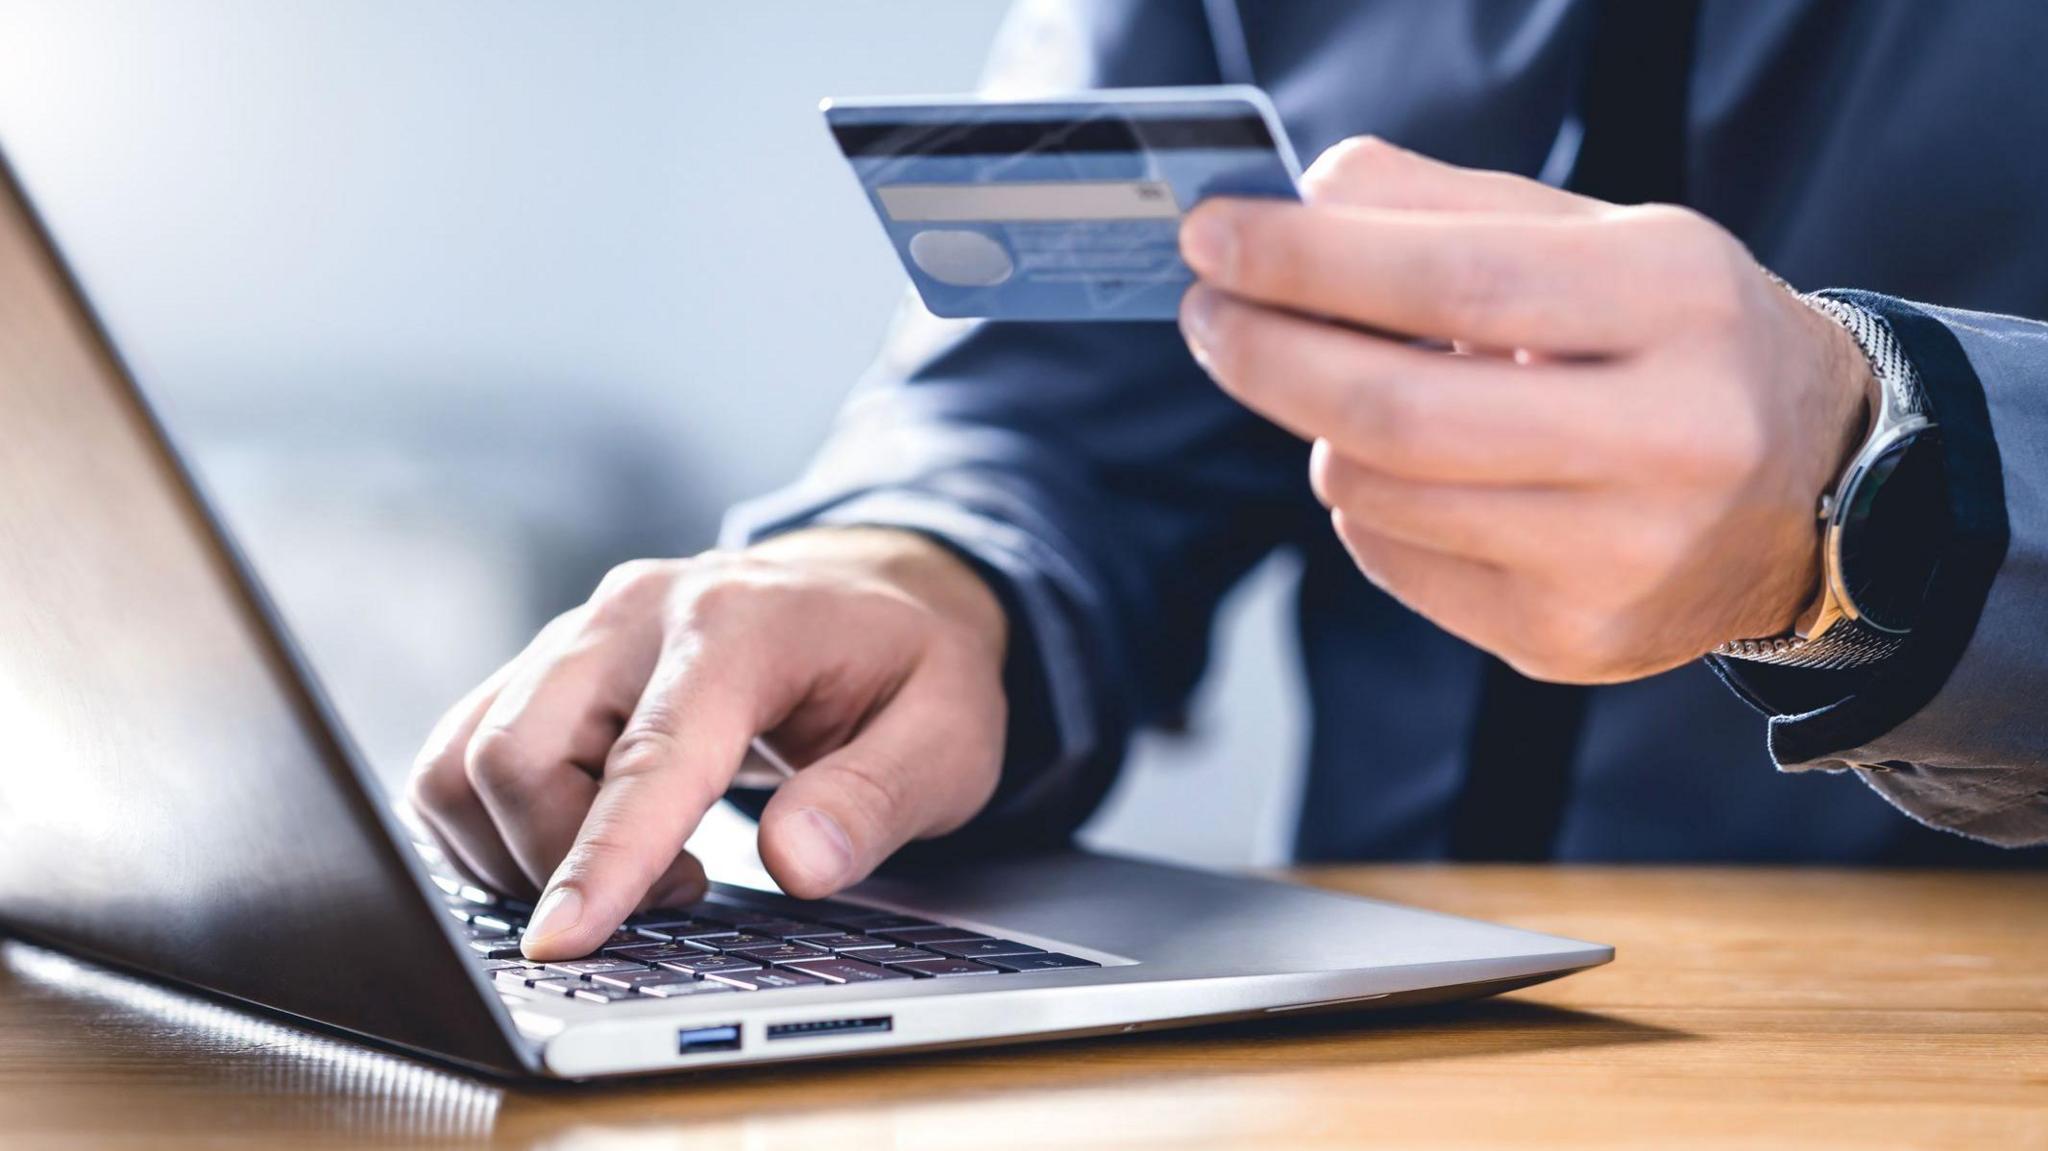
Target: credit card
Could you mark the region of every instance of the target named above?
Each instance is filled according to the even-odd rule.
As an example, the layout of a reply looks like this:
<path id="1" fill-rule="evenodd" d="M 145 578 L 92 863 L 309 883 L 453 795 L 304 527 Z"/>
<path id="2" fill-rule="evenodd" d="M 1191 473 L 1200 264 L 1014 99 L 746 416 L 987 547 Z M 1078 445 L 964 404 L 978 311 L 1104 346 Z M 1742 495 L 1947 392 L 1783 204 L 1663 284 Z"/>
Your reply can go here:
<path id="1" fill-rule="evenodd" d="M 1172 320 L 1193 277 L 1178 254 L 1178 228 L 1185 213 L 1212 195 L 1298 199 L 1299 163 L 1266 94 L 1247 85 L 1185 88 L 1103 90 L 1029 102 L 955 97 L 827 100 L 822 113 L 928 310 L 941 317 L 1023 321 Z"/>

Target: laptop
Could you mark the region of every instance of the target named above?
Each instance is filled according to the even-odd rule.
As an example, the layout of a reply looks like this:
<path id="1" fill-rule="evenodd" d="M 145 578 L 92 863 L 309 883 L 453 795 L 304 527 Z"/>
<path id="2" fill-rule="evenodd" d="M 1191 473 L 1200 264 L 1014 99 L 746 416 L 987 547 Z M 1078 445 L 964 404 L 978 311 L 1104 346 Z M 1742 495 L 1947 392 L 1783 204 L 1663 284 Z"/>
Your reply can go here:
<path id="1" fill-rule="evenodd" d="M 260 586 L 131 379 L 12 175 L 0 163 L 0 928 L 44 946 L 356 1038 L 501 1076 L 585 1079 L 1128 1032 L 1273 1015 L 1427 1003 L 1495 994 L 1610 961 L 1612 948 L 1285 884 L 1072 851 L 932 872 L 888 871 L 829 901 L 799 901 L 764 888 L 716 883 L 700 903 L 635 916 L 589 958 L 534 967 L 517 953 L 526 906 L 466 884 L 419 848 L 349 739 Z"/>

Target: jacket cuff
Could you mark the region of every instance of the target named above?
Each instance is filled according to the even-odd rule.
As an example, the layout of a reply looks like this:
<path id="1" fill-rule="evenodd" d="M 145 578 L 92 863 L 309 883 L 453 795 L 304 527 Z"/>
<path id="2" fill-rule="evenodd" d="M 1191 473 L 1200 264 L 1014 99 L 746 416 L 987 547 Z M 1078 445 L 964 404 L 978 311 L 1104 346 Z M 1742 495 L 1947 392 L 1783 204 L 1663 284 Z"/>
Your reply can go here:
<path id="1" fill-rule="evenodd" d="M 1948 679 L 1969 644 L 2010 541 L 2003 472 L 1982 383 L 1956 336 L 1938 320 L 1904 301 L 1865 292 L 1830 291 L 1825 294 L 1883 317 L 1918 372 L 1940 431 L 1947 523 L 1923 605 L 1904 647 L 1880 664 L 1850 672 L 1785 668 L 1710 656 L 1712 667 L 1742 698 L 1770 715 L 1769 748 L 1781 767 L 1848 767 L 1843 754 L 1873 743 L 1927 706 Z"/>

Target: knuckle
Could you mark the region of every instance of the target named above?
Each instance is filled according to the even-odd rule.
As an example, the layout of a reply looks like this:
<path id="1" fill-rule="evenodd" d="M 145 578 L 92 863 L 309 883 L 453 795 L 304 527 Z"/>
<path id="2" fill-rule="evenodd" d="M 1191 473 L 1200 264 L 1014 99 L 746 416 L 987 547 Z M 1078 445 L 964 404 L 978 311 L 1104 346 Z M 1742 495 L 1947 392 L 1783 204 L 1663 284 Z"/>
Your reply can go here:
<path id="1" fill-rule="evenodd" d="M 904 775 L 901 765 L 870 750 L 857 755 L 850 755 L 842 762 L 838 780 L 842 798 L 858 814 L 861 827 L 887 834 L 887 830 L 895 827 L 907 809 Z"/>
<path id="2" fill-rule="evenodd" d="M 423 760 L 414 769 L 407 780 L 407 800 L 415 809 L 430 812 L 451 811 L 469 795 L 468 783 L 462 771 L 459 757 L 445 752 Z"/>
<path id="3" fill-rule="evenodd" d="M 615 567 L 605 576 L 591 597 L 581 623 L 595 630 L 634 626 L 663 602 L 673 581 L 673 573 L 666 561 L 636 560 Z"/>
<path id="4" fill-rule="evenodd" d="M 759 599 L 764 590 L 760 582 L 748 575 L 737 571 L 725 571 L 693 584 L 689 589 L 684 615 L 690 624 L 699 628 L 709 628 L 722 626 L 747 614 L 749 607 Z"/>
<path id="5" fill-rule="evenodd" d="M 656 585 L 666 584 L 668 577 L 668 565 L 664 561 L 649 559 L 636 559 L 618 565 L 610 569 L 600 582 L 592 598 L 604 601 L 625 598 L 640 598 L 655 590 Z"/>
<path id="6" fill-rule="evenodd" d="M 1376 175 L 1399 158 L 1399 150 L 1380 137 L 1369 135 L 1357 135 L 1342 140 L 1322 152 L 1303 177 L 1304 192 L 1311 198 L 1372 181 Z"/>
<path id="7" fill-rule="evenodd" d="M 480 730 L 472 739 L 463 761 L 464 777 L 470 785 L 480 792 L 502 794 L 516 788 L 540 766 L 522 740 L 508 729 L 500 727 Z"/>
<path id="8" fill-rule="evenodd" d="M 677 762 L 680 749 L 677 738 L 659 727 L 663 717 L 643 714 L 632 728 L 621 734 L 614 744 L 607 759 L 605 770 L 606 778 L 629 778 L 649 775 L 663 770 Z"/>
<path id="9" fill-rule="evenodd" d="M 1744 247 L 1716 223 L 1693 209 L 1660 203 L 1623 210 L 1639 241 L 1655 253 L 1660 280 L 1684 303 L 1687 317 L 1695 324 L 1715 329 L 1739 322 L 1747 308 L 1747 287 L 1754 274 L 1754 264 Z"/>

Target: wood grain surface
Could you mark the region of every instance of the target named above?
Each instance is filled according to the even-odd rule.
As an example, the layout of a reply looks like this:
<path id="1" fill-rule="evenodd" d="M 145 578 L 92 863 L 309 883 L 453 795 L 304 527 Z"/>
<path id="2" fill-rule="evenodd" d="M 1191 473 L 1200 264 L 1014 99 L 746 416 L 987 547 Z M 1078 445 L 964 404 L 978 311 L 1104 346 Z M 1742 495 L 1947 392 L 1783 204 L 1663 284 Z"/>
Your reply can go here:
<path id="1" fill-rule="evenodd" d="M 1616 944 L 1614 965 L 1492 1001 L 1453 1008 L 676 1078 L 612 1087 L 507 1086 L 305 1033 L 11 942 L 0 944 L 0 1148 L 504 1145 L 577 1151 L 588 1148 L 842 1151 L 851 1148 L 1641 1147 L 2048 1148 L 2048 875 L 1748 869 L 1341 867 L 1297 873 L 1309 882 Z"/>

